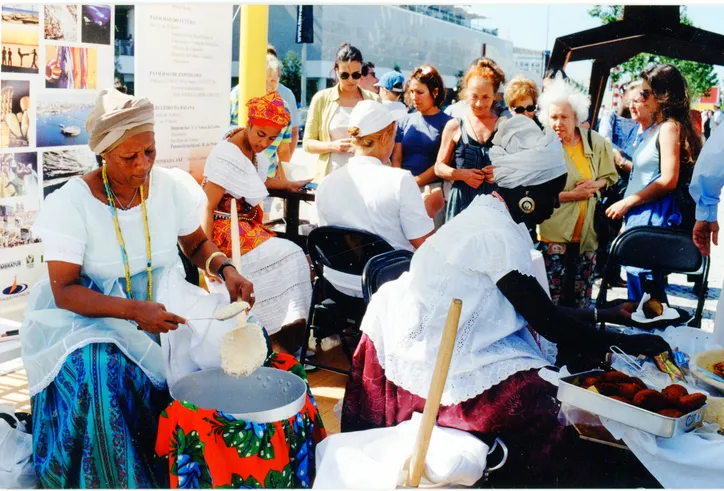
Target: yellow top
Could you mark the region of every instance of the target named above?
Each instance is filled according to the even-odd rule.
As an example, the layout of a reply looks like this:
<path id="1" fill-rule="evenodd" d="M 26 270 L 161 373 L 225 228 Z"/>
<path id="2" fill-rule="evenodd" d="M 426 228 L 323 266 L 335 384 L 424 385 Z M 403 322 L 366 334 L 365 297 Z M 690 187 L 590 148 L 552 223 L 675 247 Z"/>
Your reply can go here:
<path id="1" fill-rule="evenodd" d="M 581 139 L 578 144 L 573 146 L 564 145 L 565 150 L 571 158 L 577 170 L 581 175 L 583 180 L 592 180 L 592 173 L 588 158 L 585 156 L 582 141 Z M 586 213 L 587 201 L 582 199 L 579 203 L 580 212 L 572 235 L 571 243 L 579 243 Z"/>

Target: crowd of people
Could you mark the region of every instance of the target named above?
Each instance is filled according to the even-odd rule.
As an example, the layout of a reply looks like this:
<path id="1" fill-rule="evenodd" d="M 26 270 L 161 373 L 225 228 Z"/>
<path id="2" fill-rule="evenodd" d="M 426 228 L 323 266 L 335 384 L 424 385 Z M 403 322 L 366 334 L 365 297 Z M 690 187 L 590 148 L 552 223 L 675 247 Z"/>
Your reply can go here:
<path id="1" fill-rule="evenodd" d="M 648 68 L 625 91 L 628 113 L 603 116 L 599 132 L 589 127 L 589 97 L 560 73 L 547 74 L 540 92 L 534 81 L 518 75 L 509 81 L 500 66 L 487 57 L 474 60 L 464 76 L 460 102 L 442 110 L 447 91 L 438 69 L 426 63 L 414 69 L 406 81 L 399 71 L 378 75 L 357 48 L 345 42 L 338 50 L 334 66 L 336 84 L 313 95 L 303 137 L 303 149 L 316 156 L 316 206 L 320 225 L 349 227 L 381 236 L 393 249 L 414 251 L 409 273 L 383 285 L 371 299 L 361 325 L 362 337 L 354 354 L 342 411 L 342 431 L 397 425 L 423 409 L 450 300 L 461 298 L 463 309 L 438 424 L 471 432 L 489 442 L 501 435 L 510 448 L 509 463 L 496 481 L 499 486 L 606 486 L 610 465 L 648 475 L 632 456 L 583 445 L 572 430 L 559 424 L 555 388 L 537 374 L 541 367 L 567 365 L 572 372 L 600 366 L 612 344 L 632 355 L 657 355 L 671 348 L 656 335 L 628 335 L 596 329 L 597 322 L 626 324 L 644 290 L 662 292 L 666 279 L 645 271 L 628 271 L 629 302 L 597 309 L 591 299 L 597 256 L 613 239 L 598 236 L 602 225 L 694 228 L 694 202 L 687 192 L 703 140 L 692 124 L 685 78 L 670 64 Z M 231 128 L 207 158 L 201 186 L 186 173 L 157 167 L 152 103 L 111 89 L 103 91 L 86 124 L 100 168 L 50 194 L 32 230 L 43 239 L 48 276 L 32 289 L 21 334 L 23 355 L 33 407 L 34 464 L 45 487 L 165 487 L 170 473 L 153 453 L 159 416 L 169 402 L 168 382 L 196 370 L 217 366 L 219 335 L 234 327 L 233 321 L 206 321 L 207 337 L 186 339 L 180 326 L 213 314 L 199 311 L 203 289 L 183 282 L 178 250 L 204 273 L 209 294 L 226 302 L 244 299 L 269 339 L 270 351 L 300 354 L 308 342 L 297 335 L 306 320 L 312 300 L 312 274 L 303 249 L 264 226 L 264 205 L 271 190 L 301 191 L 310 181 L 288 181 L 283 171 L 295 148 L 299 125 L 296 100 L 280 82 L 282 68 L 272 46 L 266 60 L 266 94 L 245 102 L 246 124 L 239 127 L 238 87 L 232 91 Z M 329 270 L 324 277 L 345 296 L 362 297 L 361 278 Z M 240 251 L 232 251 L 231 200 L 238 203 Z M 239 252 L 243 276 L 228 259 Z M 535 275 L 541 260 L 547 275 Z"/>

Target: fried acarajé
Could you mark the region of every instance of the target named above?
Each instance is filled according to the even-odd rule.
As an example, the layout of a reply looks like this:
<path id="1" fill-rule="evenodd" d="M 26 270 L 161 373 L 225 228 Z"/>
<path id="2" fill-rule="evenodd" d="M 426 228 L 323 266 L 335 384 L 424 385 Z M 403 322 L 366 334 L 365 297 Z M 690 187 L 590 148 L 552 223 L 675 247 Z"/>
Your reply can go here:
<path id="1" fill-rule="evenodd" d="M 631 383 L 632 378 L 624 373 L 617 371 L 612 371 L 604 373 L 600 376 L 600 380 L 604 382 L 621 383 Z"/>
<path id="2" fill-rule="evenodd" d="M 658 391 L 651 389 L 646 389 L 637 393 L 633 401 L 634 405 L 655 412 L 659 411 L 668 407 L 670 404 L 666 398 Z"/>
<path id="3" fill-rule="evenodd" d="M 594 385 L 598 382 L 599 378 L 594 376 L 589 376 L 584 379 L 583 387 L 587 388 Z"/>
<path id="4" fill-rule="evenodd" d="M 680 385 L 672 384 L 663 389 L 662 393 L 671 404 L 672 406 L 676 406 L 680 398 L 689 394 L 686 388 Z"/>
<path id="5" fill-rule="evenodd" d="M 674 418 L 678 418 L 684 415 L 684 413 L 678 409 L 668 408 L 669 409 L 665 409 L 658 411 L 658 415 L 659 414 L 663 416 Z"/>
<path id="6" fill-rule="evenodd" d="M 627 398 L 615 395 L 611 395 L 613 396 L 608 396 L 612 399 L 629 404 L 632 404 L 632 400 Z"/>
<path id="7" fill-rule="evenodd" d="M 687 395 L 680 398 L 677 405 L 679 409 L 685 413 L 688 413 L 697 410 L 705 404 L 707 399 L 705 395 L 700 393 L 696 393 Z"/>
<path id="8" fill-rule="evenodd" d="M 597 382 L 595 386 L 599 393 L 608 396 L 619 395 L 619 385 L 615 383 L 603 382 Z"/>
<path id="9" fill-rule="evenodd" d="M 645 383 L 640 379 L 636 377 L 631 377 L 631 383 L 633 383 L 640 387 L 641 390 L 647 389 L 647 387 Z"/>
<path id="10" fill-rule="evenodd" d="M 724 361 L 716 363 L 715 363 L 712 368 L 713 373 L 721 377 L 724 377 Z"/>
<path id="11" fill-rule="evenodd" d="M 632 401 L 638 392 L 644 390 L 638 385 L 634 383 L 619 383 L 618 386 L 618 393 L 621 397 Z"/>

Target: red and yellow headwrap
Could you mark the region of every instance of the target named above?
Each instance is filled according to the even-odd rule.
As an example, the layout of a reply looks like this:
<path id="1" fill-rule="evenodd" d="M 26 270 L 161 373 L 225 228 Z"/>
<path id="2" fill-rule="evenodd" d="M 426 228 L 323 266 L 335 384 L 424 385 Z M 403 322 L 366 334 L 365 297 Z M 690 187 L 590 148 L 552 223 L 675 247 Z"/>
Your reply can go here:
<path id="1" fill-rule="evenodd" d="M 288 125 L 291 120 L 291 116 L 283 100 L 277 92 L 272 92 L 260 97 L 250 99 L 246 104 L 248 111 L 248 123 L 259 126 L 270 126 L 282 129 Z"/>

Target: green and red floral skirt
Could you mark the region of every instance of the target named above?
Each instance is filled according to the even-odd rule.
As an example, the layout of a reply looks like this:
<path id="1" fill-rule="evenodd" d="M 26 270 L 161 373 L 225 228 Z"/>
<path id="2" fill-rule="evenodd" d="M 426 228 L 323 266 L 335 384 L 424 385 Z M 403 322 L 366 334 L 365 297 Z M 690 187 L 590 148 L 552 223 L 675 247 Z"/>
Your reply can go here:
<path id="1" fill-rule="evenodd" d="M 199 408 L 186 402 L 178 401 L 171 403 L 161 415 L 159 423 L 156 450 L 159 457 L 167 458 L 171 488 L 310 488 L 315 472 L 314 450 L 316 446 L 326 435 L 322 421 L 312 395 L 308 387 L 306 405 L 298 414 L 286 420 L 261 424 L 239 420 L 218 410 Z M 307 381 L 303 368 L 292 355 L 272 354 L 266 361 L 265 366 L 292 372 Z"/>

